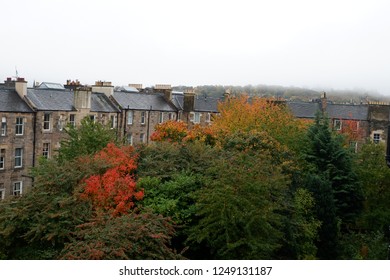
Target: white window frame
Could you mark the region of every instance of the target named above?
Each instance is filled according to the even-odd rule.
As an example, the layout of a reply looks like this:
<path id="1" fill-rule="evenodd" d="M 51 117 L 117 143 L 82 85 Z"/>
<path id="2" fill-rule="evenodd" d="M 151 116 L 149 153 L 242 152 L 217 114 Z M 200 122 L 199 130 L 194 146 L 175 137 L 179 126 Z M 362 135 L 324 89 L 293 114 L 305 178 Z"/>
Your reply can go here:
<path id="1" fill-rule="evenodd" d="M 159 122 L 160 124 L 164 122 L 164 112 L 159 112 Z"/>
<path id="2" fill-rule="evenodd" d="M 15 124 L 15 135 L 19 135 L 19 136 L 24 134 L 24 118 L 22 117 L 16 117 Z"/>
<path id="3" fill-rule="evenodd" d="M 5 169 L 5 165 L 6 151 L 5 149 L 0 149 L 0 170 L 4 170 Z"/>
<path id="4" fill-rule="evenodd" d="M 116 115 L 111 115 L 110 118 L 110 123 L 111 129 L 117 128 L 116 127 L 117 120 Z"/>
<path id="5" fill-rule="evenodd" d="M 7 119 L 6 117 L 2 117 L 1 128 L 1 136 L 6 136 L 7 132 Z"/>
<path id="6" fill-rule="evenodd" d="M 133 123 L 133 111 L 128 111 L 127 118 L 127 123 L 128 125 L 132 125 Z"/>
<path id="7" fill-rule="evenodd" d="M 141 118 L 140 122 L 141 124 L 145 124 L 146 122 L 146 113 L 147 112 L 143 111 L 141 113 Z"/>
<path id="8" fill-rule="evenodd" d="M 23 166 L 23 148 L 15 148 L 14 166 L 16 168 L 22 168 Z M 20 154 L 17 155 L 17 151 L 20 151 Z M 20 164 L 17 165 L 17 161 L 20 161 Z"/>
<path id="9" fill-rule="evenodd" d="M 63 130 L 64 126 L 64 116 L 62 115 L 60 115 L 58 122 L 58 130 L 61 131 Z"/>
<path id="10" fill-rule="evenodd" d="M 211 122 L 211 113 L 207 113 L 206 118 L 206 122 L 209 123 Z"/>
<path id="11" fill-rule="evenodd" d="M 94 123 L 96 122 L 96 116 L 94 115 L 89 115 L 90 120 Z"/>
<path id="12" fill-rule="evenodd" d="M 145 143 L 145 133 L 140 133 L 140 143 Z"/>
<path id="13" fill-rule="evenodd" d="M 43 142 L 42 155 L 42 156 L 46 158 L 47 159 L 51 158 L 50 157 L 50 143 L 46 142 L 44 144 Z"/>
<path id="14" fill-rule="evenodd" d="M 18 182 L 13 182 L 12 187 L 12 195 L 15 196 L 21 196 L 23 193 L 23 182 L 21 181 L 16 181 Z M 16 189 L 16 187 L 18 184 L 18 189 Z"/>
<path id="15" fill-rule="evenodd" d="M 333 124 L 334 130 L 338 130 L 338 131 L 342 129 L 342 121 L 339 119 L 334 119 L 334 120 Z"/>
<path id="16" fill-rule="evenodd" d="M 195 114 L 195 123 L 200 123 L 201 121 L 201 113 L 197 112 Z"/>
<path id="17" fill-rule="evenodd" d="M 69 117 L 69 123 L 72 127 L 76 127 L 75 126 L 76 122 L 75 124 L 76 114 L 70 114 Z"/>
<path id="18" fill-rule="evenodd" d="M 43 127 L 42 125 L 43 131 L 50 131 L 51 129 L 51 113 L 44 113 L 43 120 Z M 47 116 L 48 118 L 48 119 L 46 118 Z"/>

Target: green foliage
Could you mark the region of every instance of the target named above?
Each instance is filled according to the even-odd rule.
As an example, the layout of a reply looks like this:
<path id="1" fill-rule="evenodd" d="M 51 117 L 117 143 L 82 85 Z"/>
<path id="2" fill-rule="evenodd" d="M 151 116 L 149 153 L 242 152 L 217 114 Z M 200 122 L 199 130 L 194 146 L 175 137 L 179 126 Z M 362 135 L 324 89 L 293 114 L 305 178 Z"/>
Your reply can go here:
<path id="1" fill-rule="evenodd" d="M 288 223 L 290 231 L 289 245 L 292 250 L 294 250 L 294 259 L 315 259 L 317 254 L 317 248 L 316 243 L 318 236 L 318 231 L 322 223 L 316 218 L 315 207 L 315 202 L 309 191 L 300 187 L 294 194 L 293 203 L 293 208 L 291 212 L 292 213 Z"/>
<path id="2" fill-rule="evenodd" d="M 318 232 L 318 239 L 316 243 L 317 249 L 317 257 L 320 259 L 337 259 L 339 256 L 339 239 L 340 235 L 339 220 L 336 214 L 336 207 L 333 192 L 331 186 L 331 182 L 322 176 L 313 174 L 308 176 L 306 186 L 311 193 L 315 201 L 315 208 L 316 218 L 321 222 L 321 226 Z"/>
<path id="3" fill-rule="evenodd" d="M 203 174 L 205 170 L 211 166 L 212 159 L 218 156 L 218 151 L 217 149 L 199 142 L 180 144 L 165 142 L 159 142 L 145 147 L 141 147 L 138 166 L 138 174 L 140 178 L 148 177 L 155 177 L 160 179 L 163 181 L 168 180 L 179 173 L 184 172 L 188 174 Z"/>
<path id="4" fill-rule="evenodd" d="M 199 176 L 193 175 L 187 175 L 183 173 L 180 173 L 173 176 L 169 181 L 161 182 L 161 179 L 149 177 L 141 178 L 137 186 L 144 189 L 145 195 L 145 199 L 141 202 L 144 207 L 152 209 L 154 213 L 162 214 L 164 216 L 172 218 L 172 221 L 181 226 L 181 228 L 186 225 L 190 224 L 195 214 L 194 197 L 193 193 L 200 188 L 201 184 Z"/>
<path id="5" fill-rule="evenodd" d="M 340 242 L 343 249 L 341 256 L 341 259 L 354 260 L 359 260 L 363 259 L 368 260 L 384 260 L 388 259 L 388 249 L 389 243 L 384 236 L 383 232 L 379 231 L 370 231 L 372 232 L 358 233 L 353 232 L 343 235 Z"/>
<path id="6" fill-rule="evenodd" d="M 390 196 L 390 170 L 387 166 L 384 158 L 385 156 L 385 145 L 370 143 L 363 146 L 359 154 L 358 163 L 358 175 L 361 180 L 365 197 L 364 210 L 361 220 L 361 226 L 366 230 L 376 231 L 377 230 L 386 232 L 390 224 L 390 210 L 389 206 Z"/>
<path id="7" fill-rule="evenodd" d="M 330 181 L 335 203 L 337 216 L 341 218 L 344 226 L 348 226 L 354 223 L 356 219 L 361 212 L 363 198 L 362 189 L 355 172 L 353 168 L 353 164 L 350 151 L 342 146 L 343 141 L 342 136 L 333 134 L 330 128 L 328 119 L 318 113 L 315 122 L 308 130 L 308 145 L 306 153 L 306 160 L 310 163 L 312 168 L 310 172 L 316 174 L 322 174 L 325 180 Z"/>
<path id="8" fill-rule="evenodd" d="M 170 239 L 174 231 L 169 221 L 161 216 L 149 213 L 137 213 L 133 212 L 116 218 L 110 216 L 104 217 L 99 217 L 87 223 L 78 225 L 71 242 L 67 243 L 61 254 L 61 259 L 83 260 L 81 259 L 97 260 L 134 259 L 134 260 L 157 259 L 177 259 L 181 257 L 175 253 L 170 249 L 169 244 Z"/>
<path id="9" fill-rule="evenodd" d="M 47 259 L 56 258 L 60 250 L 62 250 L 64 243 L 68 241 L 69 237 L 75 226 L 86 221 L 91 214 L 90 205 L 79 201 L 72 195 L 74 186 L 88 171 L 88 167 L 79 166 L 74 163 L 66 163 L 62 165 L 58 165 L 55 161 L 42 160 L 39 166 L 33 170 L 35 181 L 35 186 L 26 194 L 19 198 L 8 200 L 0 204 L 0 211 L 2 214 L 0 217 L 0 251 L 9 259 Z"/>
<path id="10" fill-rule="evenodd" d="M 280 246 L 283 235 L 281 230 L 283 217 L 280 213 L 285 207 L 284 198 L 289 181 L 287 177 L 282 174 L 280 167 L 273 165 L 272 158 L 259 152 L 254 156 L 238 152 L 227 152 L 224 156 L 213 161 L 213 167 L 207 171 L 210 179 L 205 187 L 197 191 L 197 213 L 200 217 L 200 221 L 192 230 L 190 240 L 195 243 L 206 243 L 211 249 L 211 257 L 218 259 L 269 259 L 275 257 L 275 252 Z"/>
<path id="11" fill-rule="evenodd" d="M 106 147 L 108 143 L 115 143 L 117 138 L 116 135 L 116 131 L 110 128 L 92 120 L 87 117 L 81 121 L 81 125 L 79 127 L 67 126 L 66 129 L 68 136 L 65 140 L 61 141 L 61 146 L 58 157 L 60 162 L 74 159 L 80 156 L 87 155 L 91 155 L 97 152 Z"/>

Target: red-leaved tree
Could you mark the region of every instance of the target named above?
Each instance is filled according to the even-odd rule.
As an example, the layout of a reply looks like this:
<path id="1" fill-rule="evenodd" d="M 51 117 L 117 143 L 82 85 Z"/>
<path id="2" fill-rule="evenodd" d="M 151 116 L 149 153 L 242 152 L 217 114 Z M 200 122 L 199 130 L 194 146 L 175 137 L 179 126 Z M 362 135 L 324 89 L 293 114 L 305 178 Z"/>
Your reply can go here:
<path id="1" fill-rule="evenodd" d="M 114 216 L 125 213 L 135 206 L 135 201 L 141 200 L 144 194 L 143 190 L 137 190 L 136 181 L 134 176 L 134 172 L 137 168 L 136 159 L 134 152 L 133 147 L 129 146 L 119 147 L 110 142 L 105 148 L 92 157 L 92 159 L 87 159 L 85 164 L 92 164 L 97 166 L 98 174 L 94 174 L 84 179 L 82 185 L 84 189 L 80 198 L 91 200 L 92 204 L 97 211 L 111 212 Z"/>

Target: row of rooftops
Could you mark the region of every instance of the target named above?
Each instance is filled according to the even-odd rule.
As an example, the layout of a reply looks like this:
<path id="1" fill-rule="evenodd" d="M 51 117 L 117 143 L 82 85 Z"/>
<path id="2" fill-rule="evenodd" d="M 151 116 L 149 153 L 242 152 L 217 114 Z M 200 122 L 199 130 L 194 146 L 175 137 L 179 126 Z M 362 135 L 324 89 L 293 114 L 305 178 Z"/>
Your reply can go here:
<path id="1" fill-rule="evenodd" d="M 70 81 L 69 79 L 65 85 L 45 82 L 36 85 L 32 88 L 27 88 L 27 82 L 21 78 L 14 80 L 7 78 L 4 84 L 0 84 L 0 111 L 25 112 L 31 112 L 34 110 L 59 111 L 76 111 L 74 100 L 76 91 L 91 91 L 90 110 L 97 112 L 120 112 L 121 109 L 140 110 L 163 111 L 179 111 L 184 109 L 184 95 L 192 95 L 194 99 L 194 111 L 216 112 L 219 99 L 210 97 L 198 97 L 191 91 L 184 92 L 172 91 L 170 85 L 156 85 L 156 87 L 143 89 L 141 85 L 132 85 L 120 87 L 113 87 L 110 82 L 104 82 L 98 81 L 92 86 L 84 86 L 78 81 Z M 25 86 L 24 93 L 15 94 L 18 90 L 18 84 Z M 28 102 L 31 106 L 26 103 L 26 99 Z"/>
<path id="2" fill-rule="evenodd" d="M 193 90 L 182 91 L 173 91 L 170 85 L 159 85 L 149 88 L 142 88 L 142 84 L 130 84 L 127 86 L 115 87 L 109 82 L 98 81 L 92 86 L 84 86 L 78 81 L 70 81 L 69 79 L 65 85 L 45 82 L 36 85 L 32 88 L 26 88 L 26 98 L 32 106 L 30 106 L 23 100 L 19 94 L 15 94 L 17 87 L 17 83 L 26 83 L 22 77 L 15 80 L 9 78 L 2 84 L 0 84 L 0 111 L 25 112 L 33 112 L 33 110 L 60 111 L 76 111 L 74 100 L 75 90 L 79 89 L 88 90 L 91 92 L 90 110 L 96 112 L 120 112 L 121 109 L 152 111 L 181 111 L 185 109 L 185 95 L 194 97 L 193 111 L 208 112 L 218 112 L 218 102 L 224 100 L 224 95 L 219 98 L 211 97 L 201 97 L 194 94 Z M 295 116 L 299 118 L 314 118 L 317 111 L 325 111 L 330 118 L 362 120 L 367 120 L 369 112 L 369 104 L 335 104 L 327 100 L 325 93 L 321 98 L 312 102 L 286 101 L 287 105 Z"/>

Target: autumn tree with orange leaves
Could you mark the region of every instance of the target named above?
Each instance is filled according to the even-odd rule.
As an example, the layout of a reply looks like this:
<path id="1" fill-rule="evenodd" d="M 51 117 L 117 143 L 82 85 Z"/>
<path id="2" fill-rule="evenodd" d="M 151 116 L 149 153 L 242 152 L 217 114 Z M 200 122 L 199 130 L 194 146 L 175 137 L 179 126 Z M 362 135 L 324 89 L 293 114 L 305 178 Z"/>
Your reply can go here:
<path id="1" fill-rule="evenodd" d="M 284 102 L 273 99 L 244 96 L 231 97 L 219 104 L 218 108 L 220 113 L 214 120 L 212 127 L 218 138 L 223 139 L 227 137 L 231 134 L 254 131 L 267 133 L 272 138 L 273 138 L 282 144 L 294 149 L 301 143 L 298 139 L 302 136 L 307 125 L 307 123 L 294 117 Z"/>

